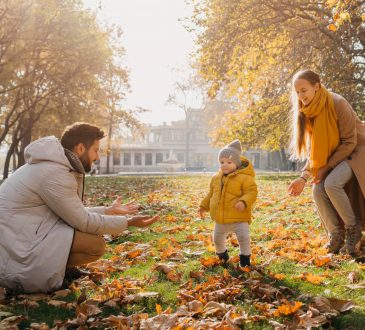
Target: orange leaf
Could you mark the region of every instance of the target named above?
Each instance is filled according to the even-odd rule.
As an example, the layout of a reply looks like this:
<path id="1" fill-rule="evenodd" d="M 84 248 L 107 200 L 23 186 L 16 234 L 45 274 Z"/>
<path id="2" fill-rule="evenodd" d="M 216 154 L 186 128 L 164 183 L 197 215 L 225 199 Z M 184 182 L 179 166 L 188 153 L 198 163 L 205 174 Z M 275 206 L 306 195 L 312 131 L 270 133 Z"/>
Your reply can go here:
<path id="1" fill-rule="evenodd" d="M 283 280 L 286 276 L 285 274 L 274 274 L 274 278 L 279 280 Z"/>
<path id="2" fill-rule="evenodd" d="M 156 305 L 156 312 L 157 314 L 161 314 L 162 310 L 162 309 L 161 305 L 157 304 Z"/>
<path id="3" fill-rule="evenodd" d="M 210 257 L 200 259 L 201 264 L 206 267 L 212 267 L 216 266 L 220 264 L 220 261 L 218 257 L 214 256 L 210 256 Z"/>
<path id="4" fill-rule="evenodd" d="M 331 258 L 327 256 L 323 256 L 325 257 L 319 257 L 314 259 L 314 262 L 315 266 L 320 267 L 327 264 L 331 261 Z"/>
<path id="5" fill-rule="evenodd" d="M 286 303 L 278 307 L 274 314 L 275 316 L 286 315 L 290 315 L 294 313 L 303 305 L 302 302 L 297 301 L 293 303 L 290 302 L 286 302 Z"/>
<path id="6" fill-rule="evenodd" d="M 330 24 L 328 27 L 329 30 L 334 32 L 337 31 L 337 27 L 333 24 Z"/>
<path id="7" fill-rule="evenodd" d="M 127 256 L 129 259 L 133 259 L 141 255 L 143 251 L 138 249 L 136 250 L 134 250 L 127 253 Z"/>

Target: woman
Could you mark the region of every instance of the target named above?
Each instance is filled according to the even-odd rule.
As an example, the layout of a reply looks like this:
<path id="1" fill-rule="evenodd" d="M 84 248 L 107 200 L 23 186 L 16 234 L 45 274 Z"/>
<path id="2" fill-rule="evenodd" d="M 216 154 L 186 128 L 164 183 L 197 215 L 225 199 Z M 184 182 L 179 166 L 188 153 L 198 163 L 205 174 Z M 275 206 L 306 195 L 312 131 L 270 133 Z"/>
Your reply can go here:
<path id="1" fill-rule="evenodd" d="M 327 244 L 328 252 L 334 253 L 353 254 L 357 243 L 361 240 L 365 219 L 365 124 L 361 122 L 347 101 L 340 95 L 330 92 L 322 85 L 318 74 L 308 69 L 297 73 L 293 79 L 293 120 L 294 118 L 292 145 L 296 159 L 302 159 L 307 158 L 307 162 L 300 176 L 289 185 L 289 195 L 297 196 L 301 194 L 308 179 L 312 176 L 313 190 L 313 197 L 329 239 Z"/>

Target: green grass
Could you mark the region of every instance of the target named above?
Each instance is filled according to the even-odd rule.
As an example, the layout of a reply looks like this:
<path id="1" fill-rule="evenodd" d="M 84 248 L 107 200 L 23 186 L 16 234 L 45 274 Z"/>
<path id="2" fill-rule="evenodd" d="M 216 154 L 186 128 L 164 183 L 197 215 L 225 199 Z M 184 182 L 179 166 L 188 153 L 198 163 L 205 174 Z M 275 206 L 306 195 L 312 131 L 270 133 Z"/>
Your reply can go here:
<path id="1" fill-rule="evenodd" d="M 197 240 L 187 239 L 190 234 L 196 235 L 200 233 L 207 237 L 212 233 L 214 224 L 208 216 L 204 221 L 197 218 L 197 212 L 200 201 L 206 194 L 210 179 L 209 175 L 193 176 L 182 176 L 88 177 L 86 181 L 86 201 L 88 205 L 101 205 L 111 203 L 116 195 L 122 195 L 125 201 L 136 199 L 146 207 L 145 214 L 159 214 L 162 220 L 147 230 L 132 229 L 131 235 L 119 237 L 109 244 L 108 252 L 103 256 L 106 260 L 114 257 L 113 248 L 125 242 L 150 244 L 150 253 L 143 262 L 131 262 L 124 271 L 110 274 L 111 280 L 120 278 L 145 281 L 144 291 L 155 291 L 161 293 L 159 298 L 149 298 L 134 304 L 128 304 L 119 309 L 103 307 L 102 318 L 122 312 L 127 315 L 139 312 L 147 313 L 151 316 L 156 315 L 156 304 L 175 310 L 180 303 L 178 297 L 180 283 L 169 281 L 164 274 L 158 273 L 154 268 L 157 263 L 165 263 L 169 261 L 161 258 L 163 250 L 159 250 L 157 244 L 165 236 L 186 259 L 175 263 L 181 275 L 181 282 L 185 283 L 190 280 L 189 273 L 201 270 L 200 258 L 215 255 Z M 324 296 L 352 300 L 358 307 L 335 318 L 332 326 L 336 329 L 361 329 L 365 323 L 365 289 L 351 290 L 345 286 L 349 284 L 347 277 L 350 271 L 363 272 L 359 265 L 348 260 L 335 259 L 335 268 L 329 268 L 325 265 L 320 267 L 315 266 L 312 261 L 300 260 L 307 257 L 316 256 L 317 251 L 324 240 L 324 233 L 312 202 L 310 188 L 306 188 L 303 196 L 297 199 L 287 196 L 287 186 L 294 177 L 291 173 L 281 173 L 269 174 L 265 173 L 257 176 L 259 196 L 255 209 L 251 226 L 253 261 L 262 268 L 263 276 L 262 281 L 275 287 L 286 286 L 295 293 L 289 298 L 293 301 L 304 296 Z M 56 319 L 63 320 L 74 317 L 74 311 L 57 308 L 41 303 L 39 308 L 30 309 L 14 304 L 0 308 L 18 315 L 23 314 L 28 318 L 22 322 L 20 328 L 28 328 L 31 322 L 46 322 L 50 327 Z M 238 299 L 235 304 L 251 315 L 260 314 L 246 298 L 250 296 L 250 288 L 243 288 L 242 299 Z M 191 280 L 193 285 L 204 282 L 209 276 L 222 276 L 225 268 L 219 267 L 204 269 L 204 278 Z M 305 272 L 326 277 L 322 284 L 313 284 L 298 277 Z M 267 321 L 258 321 L 245 325 L 245 329 L 273 329 Z M 247 279 L 250 275 L 241 273 L 233 267 L 227 267 L 228 272 L 233 276 Z M 238 248 L 226 243 L 231 256 L 238 255 Z M 201 256 L 193 256 L 183 252 L 187 247 L 191 251 L 202 252 Z M 164 231 L 181 225 L 184 229 L 169 234 Z M 272 274 L 286 274 L 283 280 L 274 280 Z M 176 221 L 167 221 L 169 215 L 176 216 Z M 78 297 L 69 296 L 67 302 Z M 187 246 L 191 241 L 195 245 Z M 93 292 L 87 294 L 92 298 Z M 365 276 L 361 274 L 361 282 Z M 283 321 L 281 317 L 275 321 Z"/>

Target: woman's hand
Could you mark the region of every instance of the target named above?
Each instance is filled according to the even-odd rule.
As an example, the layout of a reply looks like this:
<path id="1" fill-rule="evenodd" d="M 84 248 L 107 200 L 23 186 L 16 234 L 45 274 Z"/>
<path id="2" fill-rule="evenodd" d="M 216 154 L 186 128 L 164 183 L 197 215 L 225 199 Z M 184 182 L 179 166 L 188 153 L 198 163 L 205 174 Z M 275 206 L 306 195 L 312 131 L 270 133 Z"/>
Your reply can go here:
<path id="1" fill-rule="evenodd" d="M 318 184 L 323 181 L 324 181 L 327 176 L 332 169 L 330 166 L 326 165 L 326 166 L 320 168 L 317 173 L 314 179 L 313 178 L 313 182 L 314 184 Z"/>
<path id="2" fill-rule="evenodd" d="M 291 182 L 291 183 L 289 186 L 288 191 L 291 196 L 299 196 L 302 192 L 305 186 L 306 181 L 302 178 L 299 178 L 295 180 Z"/>
<path id="3" fill-rule="evenodd" d="M 141 228 L 146 227 L 151 225 L 160 219 L 160 217 L 159 216 L 155 216 L 151 218 L 150 216 L 133 216 L 132 218 L 128 219 L 128 227 L 131 226 L 137 227 Z"/>
<path id="4" fill-rule="evenodd" d="M 116 200 L 114 201 L 110 207 L 106 208 L 105 213 L 105 214 L 110 215 L 122 215 L 133 214 L 137 213 L 139 208 L 140 208 L 140 204 L 138 202 L 134 201 L 125 204 L 121 204 L 122 200 L 122 196 L 118 196 Z"/>
<path id="5" fill-rule="evenodd" d="M 241 211 L 239 212 L 243 212 L 246 208 L 246 205 L 244 201 L 238 201 L 235 205 L 236 210 Z"/>

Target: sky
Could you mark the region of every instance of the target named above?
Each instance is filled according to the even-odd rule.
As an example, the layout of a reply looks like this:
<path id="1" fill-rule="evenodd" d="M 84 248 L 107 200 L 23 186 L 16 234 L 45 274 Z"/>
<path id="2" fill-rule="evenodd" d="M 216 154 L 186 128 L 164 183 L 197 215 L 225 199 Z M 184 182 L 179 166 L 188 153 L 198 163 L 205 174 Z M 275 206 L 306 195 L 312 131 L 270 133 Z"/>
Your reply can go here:
<path id="1" fill-rule="evenodd" d="M 183 111 L 176 106 L 166 104 L 169 94 L 174 93 L 174 83 L 182 76 L 176 73 L 176 68 L 184 73 L 189 73 L 189 54 L 194 50 L 193 35 L 186 31 L 179 19 L 190 16 L 192 9 L 181 0 L 84 0 L 84 7 L 95 10 L 100 21 L 105 21 L 121 26 L 124 33 L 122 40 L 122 44 L 126 52 L 124 62 L 130 71 L 130 78 L 131 92 L 125 101 L 125 106 L 129 108 L 141 107 L 152 110 L 148 113 L 140 114 L 139 118 L 143 122 L 155 125 L 185 118 Z"/>

